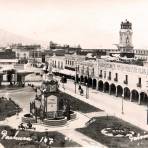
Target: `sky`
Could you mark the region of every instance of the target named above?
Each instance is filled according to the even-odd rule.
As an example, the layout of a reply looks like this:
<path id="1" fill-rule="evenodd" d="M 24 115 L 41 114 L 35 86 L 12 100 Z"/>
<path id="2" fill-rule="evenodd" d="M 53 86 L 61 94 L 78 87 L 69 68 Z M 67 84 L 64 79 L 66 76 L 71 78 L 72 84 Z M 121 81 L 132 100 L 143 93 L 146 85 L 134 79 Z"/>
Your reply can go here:
<path id="1" fill-rule="evenodd" d="M 117 48 L 113 45 L 119 43 L 119 37 L 120 23 L 127 19 L 132 22 L 133 28 L 133 42 L 134 48 L 148 49 L 148 14 L 147 10 L 148 6 L 148 0 L 0 0 L 0 29 L 30 38 L 30 39 L 39 40 L 47 43 L 48 44 L 51 40 L 60 44 L 69 44 L 76 47 L 79 43 L 83 48 Z"/>

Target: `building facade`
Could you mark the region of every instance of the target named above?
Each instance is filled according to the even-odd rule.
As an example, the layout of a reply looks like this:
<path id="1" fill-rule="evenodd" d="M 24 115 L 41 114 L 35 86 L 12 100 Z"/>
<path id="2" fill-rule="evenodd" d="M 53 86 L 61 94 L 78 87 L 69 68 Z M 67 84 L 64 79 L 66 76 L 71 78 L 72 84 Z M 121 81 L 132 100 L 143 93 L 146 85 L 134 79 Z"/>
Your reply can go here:
<path id="1" fill-rule="evenodd" d="M 79 82 L 83 84 L 88 83 L 88 86 L 99 91 L 113 95 L 117 97 L 122 97 L 131 101 L 134 101 L 140 104 L 147 102 L 148 84 L 148 68 L 143 66 L 131 65 L 122 63 L 108 62 L 102 59 L 97 59 L 97 61 L 92 61 L 79 63 L 78 78 Z"/>

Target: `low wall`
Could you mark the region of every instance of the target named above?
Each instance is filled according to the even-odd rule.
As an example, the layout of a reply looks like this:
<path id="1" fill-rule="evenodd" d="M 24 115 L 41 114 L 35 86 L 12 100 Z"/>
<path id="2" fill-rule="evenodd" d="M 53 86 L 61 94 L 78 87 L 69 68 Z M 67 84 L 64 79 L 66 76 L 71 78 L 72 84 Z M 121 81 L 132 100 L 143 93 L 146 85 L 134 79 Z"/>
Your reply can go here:
<path id="1" fill-rule="evenodd" d="M 65 125 L 67 123 L 67 119 L 65 118 L 63 119 L 56 120 L 52 119 L 45 119 L 44 118 L 43 123 L 50 126 L 58 126 Z"/>

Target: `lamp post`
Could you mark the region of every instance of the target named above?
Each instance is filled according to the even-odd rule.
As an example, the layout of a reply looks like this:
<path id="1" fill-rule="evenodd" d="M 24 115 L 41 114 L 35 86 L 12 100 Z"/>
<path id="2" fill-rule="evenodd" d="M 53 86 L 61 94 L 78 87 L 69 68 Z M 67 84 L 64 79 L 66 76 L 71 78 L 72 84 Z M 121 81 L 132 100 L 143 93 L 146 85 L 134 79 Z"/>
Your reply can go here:
<path id="1" fill-rule="evenodd" d="M 75 72 L 76 70 L 75 79 L 75 95 L 76 93 L 76 89 L 77 77 L 77 63 L 76 65 Z"/>
<path id="2" fill-rule="evenodd" d="M 148 101 L 147 103 L 147 125 L 148 123 Z M 146 99 L 147 101 L 147 98 L 145 94 L 144 95 L 144 101 Z"/>
<path id="3" fill-rule="evenodd" d="M 46 89 L 45 89 L 41 92 L 43 92 L 44 100 L 44 112 L 47 117 L 47 102 Z"/>
<path id="4" fill-rule="evenodd" d="M 89 97 L 89 67 L 87 67 L 87 76 L 86 89 L 86 99 L 90 98 Z"/>
<path id="5" fill-rule="evenodd" d="M 122 98 L 121 102 L 122 100 L 122 112 L 120 113 L 124 114 L 123 107 L 123 103 L 124 99 L 123 101 L 124 97 L 124 93 L 125 93 L 123 89 L 123 94 Z"/>
<path id="6" fill-rule="evenodd" d="M 123 107 L 123 96 L 122 98 L 122 112 L 120 113 L 124 114 Z"/>

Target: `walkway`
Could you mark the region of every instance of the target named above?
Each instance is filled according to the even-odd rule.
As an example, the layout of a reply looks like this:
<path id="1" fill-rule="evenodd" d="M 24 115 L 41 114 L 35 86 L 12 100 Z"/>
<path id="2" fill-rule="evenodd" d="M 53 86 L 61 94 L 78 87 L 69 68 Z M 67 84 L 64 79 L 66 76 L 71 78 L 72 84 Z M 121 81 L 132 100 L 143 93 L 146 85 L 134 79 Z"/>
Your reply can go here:
<path id="1" fill-rule="evenodd" d="M 61 133 L 66 136 L 69 140 L 72 140 L 76 142 L 82 146 L 84 147 L 95 148 L 105 148 L 105 146 L 94 140 L 74 130 L 77 128 L 81 128 L 84 127 L 86 122 L 88 122 L 90 118 L 78 112 L 77 115 L 77 119 L 70 121 L 64 126 L 56 127 L 58 126 L 48 126 L 41 124 L 33 124 L 33 127 L 35 127 L 37 132 L 53 131 L 57 131 Z M 8 118 L 3 121 L 0 121 L 0 125 L 7 125 L 13 128 L 15 128 L 17 129 L 19 124 L 22 122 L 21 119 L 21 118 L 25 113 L 24 111 L 20 113 L 19 116 L 16 115 Z M 34 131 L 33 129 L 31 130 Z"/>
<path id="2" fill-rule="evenodd" d="M 34 127 L 37 129 L 35 130 L 40 132 L 51 131 L 57 131 L 63 134 L 67 137 L 78 143 L 83 146 L 92 147 L 99 147 L 104 148 L 104 146 L 103 145 L 84 135 L 74 130 L 77 128 L 81 128 L 85 126 L 85 123 L 89 121 L 90 119 L 91 118 L 95 116 L 103 116 L 106 114 L 103 112 L 97 112 L 89 113 L 85 114 L 80 112 L 77 112 L 77 118 L 75 119 L 76 120 L 70 121 L 64 126 L 56 127 L 58 126 L 48 126 L 41 124 L 33 124 L 33 128 Z M 28 87 L 26 87 L 19 90 L 0 90 L 1 96 L 3 96 L 7 95 L 7 97 L 10 97 L 23 108 L 23 110 L 19 115 L 15 115 L 11 117 L 7 118 L 3 121 L 0 121 L 0 125 L 7 125 L 13 128 L 18 128 L 18 126 L 22 121 L 21 122 L 21 117 L 25 114 L 29 112 L 29 101 L 31 96 L 32 98 L 35 94 L 36 93 L 32 92 L 32 89 Z"/>

